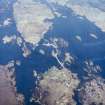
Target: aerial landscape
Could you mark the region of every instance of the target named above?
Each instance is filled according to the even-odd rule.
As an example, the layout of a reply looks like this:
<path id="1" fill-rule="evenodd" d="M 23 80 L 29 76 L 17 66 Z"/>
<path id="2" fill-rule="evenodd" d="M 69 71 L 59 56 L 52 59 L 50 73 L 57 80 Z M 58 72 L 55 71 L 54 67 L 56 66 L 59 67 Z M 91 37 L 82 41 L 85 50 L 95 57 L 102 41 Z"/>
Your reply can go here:
<path id="1" fill-rule="evenodd" d="M 105 105 L 105 0 L 0 0 L 0 105 Z"/>

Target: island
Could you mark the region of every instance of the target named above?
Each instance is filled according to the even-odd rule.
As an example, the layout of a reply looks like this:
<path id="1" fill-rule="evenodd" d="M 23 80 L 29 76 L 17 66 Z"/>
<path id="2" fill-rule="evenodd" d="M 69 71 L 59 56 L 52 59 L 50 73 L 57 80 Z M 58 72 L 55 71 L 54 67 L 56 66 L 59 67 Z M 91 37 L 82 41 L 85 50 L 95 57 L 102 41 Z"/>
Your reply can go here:
<path id="1" fill-rule="evenodd" d="M 76 103 L 74 99 L 73 98 L 75 89 L 78 87 L 80 81 L 79 80 L 76 74 L 71 72 L 71 71 L 66 68 L 59 69 L 56 67 L 52 67 L 52 68 L 48 70 L 48 71 L 43 74 L 42 75 L 41 79 L 39 79 L 37 86 L 35 89 L 35 91 L 33 95 L 33 97 L 31 101 L 34 100 L 35 102 L 39 102 L 43 105 L 76 105 Z"/>

